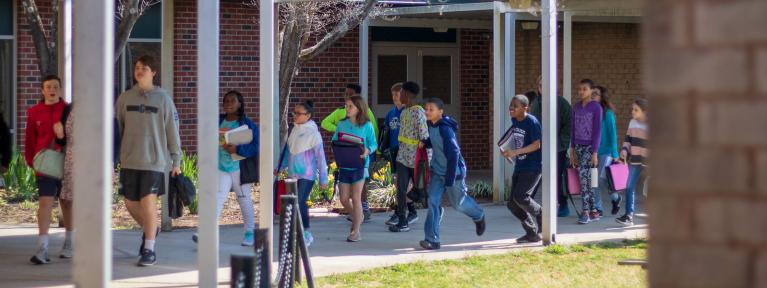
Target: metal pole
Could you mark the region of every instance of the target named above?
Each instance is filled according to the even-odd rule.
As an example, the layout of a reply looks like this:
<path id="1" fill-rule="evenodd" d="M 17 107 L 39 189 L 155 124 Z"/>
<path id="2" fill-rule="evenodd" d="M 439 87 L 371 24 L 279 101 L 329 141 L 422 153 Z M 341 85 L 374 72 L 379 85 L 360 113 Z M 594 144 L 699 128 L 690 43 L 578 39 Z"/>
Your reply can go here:
<path id="1" fill-rule="evenodd" d="M 73 157 L 78 160 L 73 163 L 74 190 L 79 191 L 73 202 L 74 223 L 78 223 L 74 239 L 73 281 L 76 287 L 109 287 L 112 274 L 112 244 L 111 223 L 113 130 L 114 99 L 103 95 L 112 95 L 114 52 L 111 46 L 103 43 L 113 43 L 114 9 L 114 1 L 90 0 L 66 1 L 75 15 L 72 19 L 72 41 L 78 45 L 72 45 L 74 58 L 73 73 L 73 91 L 78 101 L 78 106 L 73 113 L 73 119 L 77 125 L 73 135 L 79 144 L 73 146 Z"/>
<path id="2" fill-rule="evenodd" d="M 502 202 L 505 198 L 505 183 L 504 179 L 505 175 L 505 161 L 500 152 L 500 150 L 495 145 L 500 139 L 505 131 L 503 130 L 507 107 L 503 107 L 504 103 L 504 72 L 503 65 L 505 61 L 504 56 L 505 51 L 503 38 L 504 32 L 504 19 L 498 8 L 498 3 L 495 3 L 493 14 L 493 88 L 492 100 L 493 106 L 492 110 L 493 116 L 493 140 L 491 144 L 493 153 L 493 198 L 494 202 Z"/>
<path id="3" fill-rule="evenodd" d="M 174 28 L 173 13 L 173 0 L 165 0 L 160 3 L 162 10 L 162 20 L 161 64 L 162 70 L 161 81 L 161 85 L 166 91 L 173 92 L 173 76 L 174 72 L 173 49 L 174 36 L 173 32 Z M 161 231 L 172 231 L 172 220 L 169 215 L 169 193 L 165 193 L 161 199 L 162 204 L 161 223 Z M 165 177 L 165 191 L 168 191 L 168 177 Z"/>
<path id="4" fill-rule="evenodd" d="M 572 32 L 572 20 L 573 12 L 565 11 L 564 14 L 564 28 L 563 67 L 563 91 L 564 97 L 568 100 L 572 101 Z"/>
<path id="5" fill-rule="evenodd" d="M 218 117 L 219 105 L 217 96 L 219 92 L 219 0 L 207 0 L 198 2 L 198 43 L 205 43 L 205 45 L 198 45 L 197 67 L 205 67 L 198 70 L 198 89 L 197 100 L 198 124 L 197 128 L 198 158 L 198 167 L 200 175 L 209 175 L 199 179 L 199 238 L 198 251 L 199 287 L 217 287 L 217 282 L 219 235 L 216 213 L 216 194 L 219 184 L 217 165 L 218 161 Z"/>
<path id="6" fill-rule="evenodd" d="M 272 263 L 273 215 L 273 187 L 274 177 L 273 173 L 275 161 L 275 136 L 279 129 L 277 117 L 278 92 L 277 79 L 274 75 L 277 67 L 275 55 L 275 29 L 277 28 L 273 0 L 260 0 L 260 14 L 259 23 L 260 27 L 259 36 L 260 41 L 259 52 L 259 85 L 260 90 L 259 117 L 261 125 L 260 130 L 260 146 L 259 155 L 260 159 L 259 174 L 260 183 L 259 210 L 259 228 L 268 229 L 267 236 L 267 246 L 268 262 Z"/>
<path id="7" fill-rule="evenodd" d="M 557 153 L 557 89 L 556 85 L 557 59 L 557 41 L 556 0 L 542 0 L 542 33 L 541 37 L 542 45 L 542 83 L 543 89 L 541 97 L 547 97 L 543 101 L 543 116 L 544 120 L 543 135 L 543 181 L 542 185 L 543 197 L 543 242 L 547 245 L 555 242 L 556 225 L 557 185 L 558 178 L 556 169 Z"/>
<path id="8" fill-rule="evenodd" d="M 359 80 L 362 91 L 361 95 L 366 101 L 370 102 L 369 87 L 369 19 L 365 18 L 362 22 L 359 27 L 359 76 Z"/>
<path id="9" fill-rule="evenodd" d="M 515 72 L 516 64 L 515 58 L 516 42 L 516 13 L 503 13 L 504 22 L 504 56 L 504 95 L 503 108 L 502 106 L 505 115 L 506 108 L 510 106 L 512 99 L 516 92 L 516 76 Z M 504 171 L 506 171 L 504 179 L 504 192 L 506 187 L 511 187 L 511 172 L 514 171 L 514 165 L 504 160 Z M 505 116 L 504 118 L 502 130 L 504 131 L 511 127 L 511 117 Z"/>
<path id="10" fill-rule="evenodd" d="M 231 255 L 230 260 L 231 274 L 230 287 L 234 288 L 255 287 L 256 281 L 255 277 L 256 257 L 254 254 L 249 253 L 247 254 L 243 254 Z"/>
<path id="11" fill-rule="evenodd" d="M 281 203 L 279 244 L 278 278 L 276 281 L 280 287 L 294 287 L 296 276 L 296 244 L 295 246 L 296 236 L 295 229 L 296 223 L 295 210 L 299 208 L 295 206 L 297 196 L 289 194 L 281 196 Z"/>
<path id="12" fill-rule="evenodd" d="M 258 283 L 258 287 L 269 288 L 271 287 L 271 264 L 269 261 L 269 251 L 268 246 L 270 242 L 268 236 L 268 229 L 257 229 L 255 235 L 255 243 L 254 248 L 256 260 L 255 283 Z"/>

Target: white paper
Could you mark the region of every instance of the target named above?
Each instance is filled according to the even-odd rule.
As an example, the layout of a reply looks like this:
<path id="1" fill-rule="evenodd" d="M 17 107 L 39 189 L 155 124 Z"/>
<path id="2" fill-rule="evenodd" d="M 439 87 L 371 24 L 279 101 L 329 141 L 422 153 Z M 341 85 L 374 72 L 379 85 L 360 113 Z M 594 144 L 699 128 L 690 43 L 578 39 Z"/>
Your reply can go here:
<path id="1" fill-rule="evenodd" d="M 239 127 L 225 132 L 224 135 L 225 141 L 227 144 L 238 145 L 250 144 L 253 140 L 252 132 L 245 124 Z"/>

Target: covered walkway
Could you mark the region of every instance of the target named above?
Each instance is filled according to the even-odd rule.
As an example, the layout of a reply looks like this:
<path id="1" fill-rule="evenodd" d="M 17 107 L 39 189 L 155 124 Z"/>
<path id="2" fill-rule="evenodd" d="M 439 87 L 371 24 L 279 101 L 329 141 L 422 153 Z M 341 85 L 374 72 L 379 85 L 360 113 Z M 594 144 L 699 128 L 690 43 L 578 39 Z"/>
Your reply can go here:
<path id="1" fill-rule="evenodd" d="M 424 251 L 416 248 L 423 237 L 423 226 L 426 210 L 418 211 L 422 219 L 412 226 L 412 231 L 407 233 L 392 233 L 385 230 L 383 223 L 389 214 L 376 213 L 372 222 L 363 226 L 363 242 L 349 244 L 344 240 L 348 226 L 343 218 L 335 214 L 313 213 L 312 226 L 315 242 L 310 248 L 313 271 L 317 277 L 340 273 L 346 273 L 403 263 L 418 261 L 462 258 L 467 256 L 505 253 L 522 249 L 541 249 L 541 245 L 516 244 L 514 238 L 524 234 L 518 222 L 503 205 L 485 205 L 488 226 L 485 235 L 477 237 L 474 232 L 474 225 L 469 219 L 448 207 L 441 231 L 443 242 L 442 249 L 437 251 Z M 198 274 L 196 265 L 197 249 L 191 240 L 192 230 L 179 230 L 160 234 L 158 244 L 158 264 L 151 269 L 144 269 L 135 266 L 136 244 L 141 232 L 129 230 L 113 231 L 113 287 L 197 287 Z M 63 236 L 63 230 L 52 229 L 52 264 L 32 267 L 28 262 L 28 243 L 36 240 L 36 227 L 31 225 L 9 226 L 0 225 L 0 267 L 7 267 L 0 271 L 0 279 L 4 279 L 2 285 L 10 287 L 71 287 L 71 261 L 56 258 Z M 614 216 L 606 216 L 601 221 L 585 225 L 577 225 L 575 215 L 567 218 L 559 218 L 558 244 L 567 244 L 642 238 L 647 236 L 647 228 L 643 218 L 638 218 L 636 226 L 625 228 L 614 222 Z M 218 286 L 229 286 L 229 254 L 249 252 L 252 248 L 239 246 L 241 226 L 220 227 L 219 265 Z M 43 282 L 40 275 L 46 275 Z"/>

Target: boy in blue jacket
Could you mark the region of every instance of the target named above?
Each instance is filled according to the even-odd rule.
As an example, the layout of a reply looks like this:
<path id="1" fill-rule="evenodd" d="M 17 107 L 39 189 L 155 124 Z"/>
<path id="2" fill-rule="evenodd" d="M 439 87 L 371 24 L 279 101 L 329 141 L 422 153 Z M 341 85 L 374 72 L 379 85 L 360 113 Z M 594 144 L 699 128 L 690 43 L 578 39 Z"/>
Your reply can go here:
<path id="1" fill-rule="evenodd" d="M 449 117 L 444 115 L 444 102 L 436 97 L 427 100 L 424 108 L 429 128 L 429 139 L 423 141 L 427 146 L 432 148 L 433 156 L 430 169 L 431 176 L 428 188 L 429 197 L 428 204 L 428 214 L 425 225 L 425 240 L 420 241 L 420 246 L 427 250 L 433 250 L 440 249 L 439 229 L 442 210 L 440 206 L 442 201 L 442 195 L 446 192 L 451 205 L 460 212 L 470 217 L 475 222 L 476 234 L 480 237 L 484 232 L 486 227 L 484 210 L 468 195 L 465 180 L 467 169 L 459 148 L 455 133 L 458 128 L 457 123 Z"/>

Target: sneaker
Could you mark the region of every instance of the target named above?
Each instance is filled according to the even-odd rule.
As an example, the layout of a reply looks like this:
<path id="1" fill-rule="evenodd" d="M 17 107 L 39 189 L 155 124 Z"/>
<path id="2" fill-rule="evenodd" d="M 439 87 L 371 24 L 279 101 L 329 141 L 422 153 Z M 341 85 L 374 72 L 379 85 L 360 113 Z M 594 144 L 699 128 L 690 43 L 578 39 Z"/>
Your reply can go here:
<path id="1" fill-rule="evenodd" d="M 516 243 L 522 244 L 523 243 L 536 243 L 542 241 L 541 237 L 537 234 L 527 234 L 523 236 L 516 239 Z"/>
<path id="2" fill-rule="evenodd" d="M 351 234 L 348 236 L 346 241 L 349 242 L 358 242 L 362 240 L 360 232 L 355 234 Z"/>
<path id="3" fill-rule="evenodd" d="M 412 212 L 408 214 L 407 219 L 408 224 L 412 224 L 416 222 L 419 219 L 417 214 Z"/>
<path id="4" fill-rule="evenodd" d="M 194 243 L 198 243 L 198 233 L 194 233 L 192 236 L 192 240 Z"/>
<path id="5" fill-rule="evenodd" d="M 48 256 L 48 252 L 46 248 L 41 247 L 30 259 L 31 262 L 38 265 L 50 263 L 50 260 Z"/>
<path id="6" fill-rule="evenodd" d="M 422 239 L 419 243 L 422 248 L 426 250 L 439 250 L 441 247 L 440 243 L 433 243 L 429 241 L 423 240 Z"/>
<path id="7" fill-rule="evenodd" d="M 570 211 L 568 206 L 565 204 L 563 204 L 559 207 L 557 216 L 560 217 L 567 217 L 570 215 Z"/>
<path id="8" fill-rule="evenodd" d="M 254 244 L 254 232 L 251 230 L 249 230 L 244 233 L 243 240 L 241 244 L 243 246 L 253 246 Z"/>
<path id="9" fill-rule="evenodd" d="M 475 221 L 476 235 L 478 236 L 482 236 L 484 233 L 486 229 L 486 224 L 484 215 L 479 221 Z"/>
<path id="10" fill-rule="evenodd" d="M 144 245 L 145 238 L 145 234 L 142 232 L 141 242 L 139 251 L 139 255 L 143 255 L 141 254 L 145 249 L 145 243 Z M 159 226 L 156 228 L 155 241 L 159 235 L 160 231 L 160 227 Z M 193 237 L 193 241 L 197 242 L 195 241 Z"/>
<path id="11" fill-rule="evenodd" d="M 148 249 L 144 249 L 137 264 L 139 266 L 151 266 L 155 264 L 156 262 L 156 252 Z"/>
<path id="12" fill-rule="evenodd" d="M 439 223 L 442 224 L 444 219 L 445 213 L 446 212 L 444 207 L 440 207 L 440 216 Z"/>
<path id="13" fill-rule="evenodd" d="M 620 205 L 622 198 L 619 194 L 618 196 L 618 199 L 613 201 L 612 202 L 612 207 L 611 214 L 614 215 L 618 214 L 620 209 Z"/>
<path id="14" fill-rule="evenodd" d="M 631 215 L 626 214 L 616 219 L 616 222 L 624 226 L 630 226 L 634 225 L 633 218 Z"/>
<path id="15" fill-rule="evenodd" d="M 389 226 L 389 231 L 392 232 L 407 232 L 411 230 L 407 224 L 403 225 L 398 225 L 400 224 L 393 226 Z"/>
<path id="16" fill-rule="evenodd" d="M 364 210 L 363 213 L 364 218 L 363 219 L 363 223 L 368 223 L 372 221 L 372 213 L 368 210 Z"/>
<path id="17" fill-rule="evenodd" d="M 308 247 L 313 243 L 314 239 L 312 235 L 309 231 L 304 231 L 303 235 L 304 239 L 304 244 L 305 242 L 306 247 Z"/>
<path id="18" fill-rule="evenodd" d="M 69 259 L 73 257 L 73 249 L 71 241 L 65 241 L 61 251 L 59 257 L 65 259 Z"/>
<path id="19" fill-rule="evenodd" d="M 588 224 L 590 219 L 589 212 L 586 211 L 586 212 L 581 213 L 581 214 L 578 219 L 578 224 Z"/>
<path id="20" fill-rule="evenodd" d="M 399 218 L 396 214 L 392 214 L 390 218 L 384 223 L 388 226 L 394 226 L 398 224 L 399 222 Z"/>
<path id="21" fill-rule="evenodd" d="M 599 214 L 600 218 L 603 217 L 604 214 L 603 210 L 597 210 L 598 214 Z"/>
<path id="22" fill-rule="evenodd" d="M 591 211 L 593 212 L 589 212 L 589 221 L 599 221 L 600 219 L 600 213 L 597 211 Z"/>

